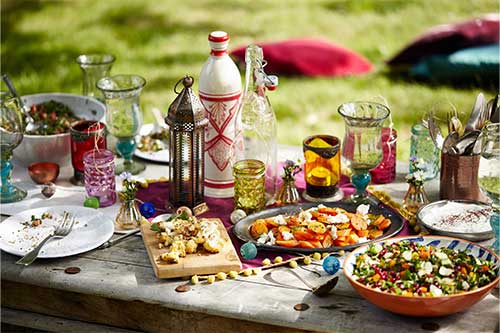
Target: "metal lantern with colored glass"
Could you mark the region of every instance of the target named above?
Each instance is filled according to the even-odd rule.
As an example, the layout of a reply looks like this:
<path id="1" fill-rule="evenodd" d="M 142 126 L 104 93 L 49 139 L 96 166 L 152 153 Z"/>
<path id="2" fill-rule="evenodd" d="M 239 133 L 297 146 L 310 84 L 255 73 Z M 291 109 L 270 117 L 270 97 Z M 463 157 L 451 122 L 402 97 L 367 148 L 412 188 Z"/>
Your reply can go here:
<path id="1" fill-rule="evenodd" d="M 169 127 L 170 139 L 169 145 L 170 149 L 170 173 L 169 204 L 174 208 L 181 206 L 187 206 L 193 209 L 202 204 L 204 199 L 204 141 L 205 129 L 208 124 L 204 109 L 198 98 L 193 92 L 191 88 L 193 84 L 194 80 L 192 76 L 186 76 L 175 85 L 174 92 L 178 95 L 169 108 L 167 116 L 165 120 Z M 184 87 L 181 92 L 177 92 L 177 87 L 181 82 Z"/>

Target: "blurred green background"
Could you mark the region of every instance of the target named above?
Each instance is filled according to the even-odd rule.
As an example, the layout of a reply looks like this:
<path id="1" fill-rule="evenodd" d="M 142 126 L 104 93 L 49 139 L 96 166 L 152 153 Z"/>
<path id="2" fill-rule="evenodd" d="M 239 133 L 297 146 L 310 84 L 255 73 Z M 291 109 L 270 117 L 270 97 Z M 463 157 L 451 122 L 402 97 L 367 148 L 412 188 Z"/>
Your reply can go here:
<path id="1" fill-rule="evenodd" d="M 146 122 L 153 122 L 150 110 L 155 107 L 165 112 L 174 98 L 173 87 L 177 80 L 187 73 L 197 78 L 202 66 L 209 54 L 207 35 L 212 30 L 225 30 L 231 34 L 231 48 L 259 41 L 273 41 L 296 37 L 312 37 L 325 38 L 362 54 L 376 66 L 375 72 L 364 76 L 337 78 L 324 78 L 280 77 L 280 87 L 269 95 L 279 121 L 278 134 L 280 143 L 299 144 L 305 136 L 319 132 L 343 136 L 343 123 L 337 112 L 338 105 L 346 101 L 384 98 L 391 108 L 394 122 L 399 135 L 398 148 L 398 159 L 408 158 L 410 126 L 421 119 L 424 113 L 449 101 L 466 117 L 471 109 L 477 94 L 483 90 L 488 98 L 499 88 L 490 85 L 481 87 L 476 83 L 463 83 L 458 86 L 425 84 L 404 80 L 389 74 L 384 62 L 418 35 L 434 25 L 460 21 L 487 13 L 498 12 L 498 0 L 465 0 L 377 1 L 373 0 L 335 1 L 318 0 L 260 1 L 187 0 L 179 1 L 137 0 L 11 1 L 1 0 L 1 71 L 10 75 L 21 94 L 44 92 L 58 92 L 81 93 L 81 72 L 74 59 L 80 54 L 95 52 L 109 52 L 117 57 L 111 74 L 127 73 L 143 75 L 147 81 L 141 101 Z"/>

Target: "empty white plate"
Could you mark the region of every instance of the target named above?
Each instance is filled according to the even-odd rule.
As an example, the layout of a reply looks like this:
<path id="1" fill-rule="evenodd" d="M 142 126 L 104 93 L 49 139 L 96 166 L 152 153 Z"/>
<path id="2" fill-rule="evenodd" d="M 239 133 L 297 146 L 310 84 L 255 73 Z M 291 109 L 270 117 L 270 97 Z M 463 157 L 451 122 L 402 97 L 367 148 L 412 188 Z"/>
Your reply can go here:
<path id="1" fill-rule="evenodd" d="M 96 248 L 111 238 L 114 231 L 114 223 L 110 218 L 95 209 L 78 206 L 53 206 L 33 209 L 21 212 L 4 220 L 0 225 L 0 246 L 1 250 L 15 255 L 22 256 L 26 254 L 39 244 L 47 235 L 53 231 L 63 215 L 65 211 L 76 217 L 76 221 L 71 232 L 65 238 L 54 238 L 50 240 L 44 245 L 39 254 L 38 258 L 54 258 L 74 255 L 86 252 Z M 44 213 L 49 213 L 54 217 L 51 219 L 44 219 L 39 226 L 33 227 L 30 222 L 32 216 L 39 218 Z"/>

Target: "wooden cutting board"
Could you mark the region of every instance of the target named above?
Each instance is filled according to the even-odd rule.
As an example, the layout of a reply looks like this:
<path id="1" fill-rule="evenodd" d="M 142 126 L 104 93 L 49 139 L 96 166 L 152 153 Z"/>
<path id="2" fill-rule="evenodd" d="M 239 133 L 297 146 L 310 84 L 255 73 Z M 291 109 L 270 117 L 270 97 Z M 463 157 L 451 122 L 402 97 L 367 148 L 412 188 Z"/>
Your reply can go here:
<path id="1" fill-rule="evenodd" d="M 221 237 L 225 244 L 219 253 L 213 254 L 203 251 L 193 254 L 188 254 L 176 264 L 169 264 L 160 260 L 160 255 L 169 251 L 166 249 L 158 249 L 158 240 L 154 231 L 150 230 L 151 223 L 145 221 L 141 225 L 141 231 L 143 240 L 156 276 L 159 278 L 171 278 L 197 275 L 212 274 L 220 272 L 228 272 L 232 270 L 240 271 L 242 266 L 235 249 L 225 228 L 220 219 L 210 218 L 218 223 Z"/>

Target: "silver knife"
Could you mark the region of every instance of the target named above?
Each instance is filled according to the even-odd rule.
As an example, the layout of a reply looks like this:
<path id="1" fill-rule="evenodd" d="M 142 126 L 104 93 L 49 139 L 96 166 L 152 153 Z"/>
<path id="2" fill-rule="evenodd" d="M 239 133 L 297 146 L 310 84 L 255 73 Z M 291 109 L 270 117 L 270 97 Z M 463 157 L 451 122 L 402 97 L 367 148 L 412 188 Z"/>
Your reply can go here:
<path id="1" fill-rule="evenodd" d="M 138 229 L 119 237 L 112 240 L 110 240 L 104 243 L 96 249 L 104 249 L 112 246 L 120 242 L 121 242 L 127 238 L 140 232 L 140 229 Z"/>

